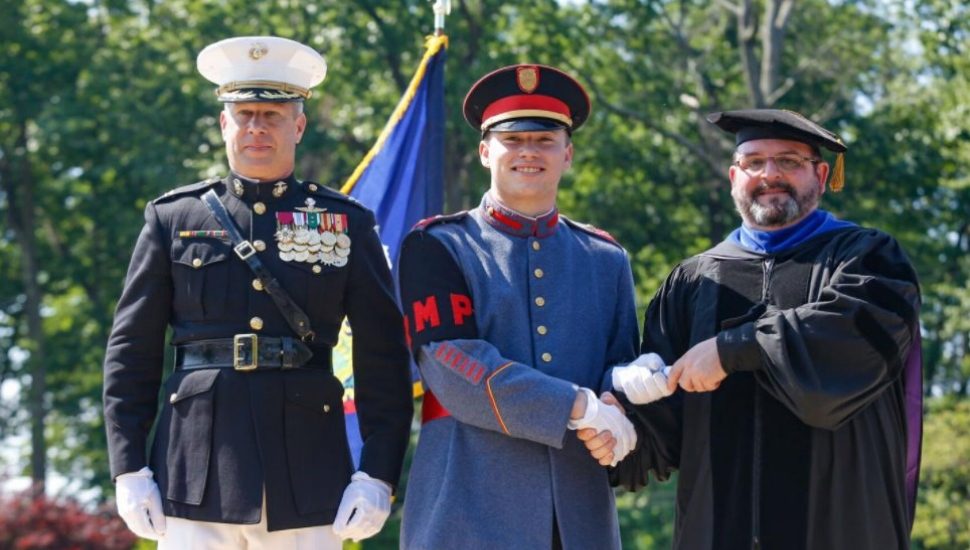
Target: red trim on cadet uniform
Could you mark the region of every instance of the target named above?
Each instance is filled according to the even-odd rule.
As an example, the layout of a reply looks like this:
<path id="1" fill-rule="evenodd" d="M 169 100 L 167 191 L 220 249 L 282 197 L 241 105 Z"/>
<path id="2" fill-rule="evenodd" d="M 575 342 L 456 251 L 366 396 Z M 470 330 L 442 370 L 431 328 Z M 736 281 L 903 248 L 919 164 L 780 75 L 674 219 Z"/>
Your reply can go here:
<path id="1" fill-rule="evenodd" d="M 516 230 L 519 230 L 523 228 L 523 224 L 501 213 L 498 209 L 494 208 L 489 208 L 488 213 L 494 218 L 498 220 L 504 224 Z"/>
<path id="2" fill-rule="evenodd" d="M 436 419 L 450 416 L 450 413 L 447 411 L 430 390 L 426 388 L 423 396 L 422 413 L 422 425 Z"/>

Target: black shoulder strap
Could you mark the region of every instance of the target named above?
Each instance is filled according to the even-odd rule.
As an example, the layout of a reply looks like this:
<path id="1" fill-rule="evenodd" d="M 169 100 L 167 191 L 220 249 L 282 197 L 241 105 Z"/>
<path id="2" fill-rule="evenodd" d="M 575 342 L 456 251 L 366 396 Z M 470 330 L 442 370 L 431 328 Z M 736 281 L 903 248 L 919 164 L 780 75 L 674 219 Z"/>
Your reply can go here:
<path id="1" fill-rule="evenodd" d="M 311 328 L 309 319 L 305 312 L 298 306 L 271 273 L 259 259 L 252 244 L 244 238 L 224 206 L 214 191 L 211 189 L 202 196 L 203 201 L 214 216 L 217 221 L 228 233 L 234 250 L 238 257 L 244 261 L 260 281 L 292 329 L 298 334 L 302 341 L 309 343 L 313 341 L 315 334 Z"/>

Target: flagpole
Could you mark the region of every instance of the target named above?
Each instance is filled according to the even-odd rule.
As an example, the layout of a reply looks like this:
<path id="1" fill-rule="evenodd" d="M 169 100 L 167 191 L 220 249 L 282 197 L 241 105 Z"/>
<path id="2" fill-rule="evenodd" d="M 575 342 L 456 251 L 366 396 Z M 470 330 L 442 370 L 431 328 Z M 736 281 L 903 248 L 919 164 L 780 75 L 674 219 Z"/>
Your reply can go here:
<path id="1" fill-rule="evenodd" d="M 451 0 L 435 0 L 433 10 L 435 15 L 434 32 L 434 36 L 442 36 L 444 33 L 444 23 L 446 15 L 450 14 L 451 8 Z"/>

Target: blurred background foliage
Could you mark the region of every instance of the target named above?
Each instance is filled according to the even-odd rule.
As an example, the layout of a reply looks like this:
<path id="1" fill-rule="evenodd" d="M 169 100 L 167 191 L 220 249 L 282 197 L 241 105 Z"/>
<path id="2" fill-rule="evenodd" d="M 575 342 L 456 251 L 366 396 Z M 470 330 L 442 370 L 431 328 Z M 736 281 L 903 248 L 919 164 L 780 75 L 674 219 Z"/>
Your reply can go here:
<path id="1" fill-rule="evenodd" d="M 966 548 L 970 543 L 970 455 L 966 435 L 970 429 L 970 228 L 970 8 L 955 0 L 694 0 L 519 0 L 455 0 L 446 28 L 450 43 L 447 71 L 446 210 L 456 211 L 476 204 L 489 181 L 476 159 L 478 136 L 460 118 L 461 98 L 478 76 L 510 62 L 535 62 L 559 66 L 581 77 L 595 105 L 589 123 L 574 136 L 577 158 L 562 184 L 560 207 L 566 214 L 610 231 L 631 253 L 642 309 L 672 265 L 718 241 L 737 223 L 725 178 L 732 142 L 704 122 L 703 115 L 714 110 L 770 106 L 801 111 L 841 134 L 848 144 L 846 191 L 823 199 L 824 206 L 840 216 L 894 233 L 916 264 L 922 283 L 927 409 L 922 486 L 913 546 L 920 548 Z M 308 43 L 327 56 L 328 79 L 306 106 L 310 125 L 298 155 L 298 176 L 339 187 L 370 147 L 407 84 L 432 25 L 431 5 L 424 0 L 342 0 L 253 2 L 237 0 L 0 0 L 0 385 L 0 438 L 5 438 L 0 475 L 72 480 L 65 491 L 111 498 L 100 404 L 102 353 L 145 203 L 169 189 L 226 171 L 212 86 L 195 72 L 195 55 L 208 43 L 233 35 L 275 34 Z M 618 497 L 625 548 L 662 548 L 670 546 L 673 516 L 673 481 Z M 365 548 L 396 547 L 396 523 Z"/>

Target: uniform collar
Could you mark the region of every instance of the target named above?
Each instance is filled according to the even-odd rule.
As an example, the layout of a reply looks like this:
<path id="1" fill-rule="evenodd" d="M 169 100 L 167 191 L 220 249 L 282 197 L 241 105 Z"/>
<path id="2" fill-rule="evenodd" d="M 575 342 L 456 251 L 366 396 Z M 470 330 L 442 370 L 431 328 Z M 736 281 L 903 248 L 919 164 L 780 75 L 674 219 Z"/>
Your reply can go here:
<path id="1" fill-rule="evenodd" d="M 555 206 L 552 210 L 538 217 L 529 217 L 509 208 L 501 203 L 487 191 L 484 196 L 480 207 L 484 213 L 486 222 L 491 226 L 504 233 L 519 237 L 532 237 L 543 238 L 552 235 L 557 229 L 559 216 L 558 210 Z"/>
<path id="2" fill-rule="evenodd" d="M 263 181 L 245 177 L 234 172 L 230 173 L 223 181 L 230 193 L 245 202 L 268 201 L 278 200 L 299 187 L 300 183 L 292 173 L 283 179 Z"/>

